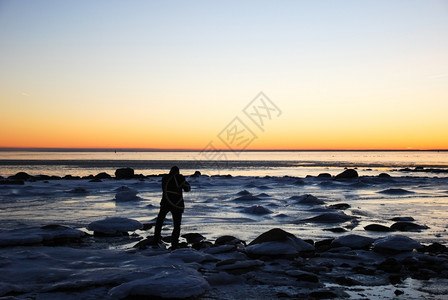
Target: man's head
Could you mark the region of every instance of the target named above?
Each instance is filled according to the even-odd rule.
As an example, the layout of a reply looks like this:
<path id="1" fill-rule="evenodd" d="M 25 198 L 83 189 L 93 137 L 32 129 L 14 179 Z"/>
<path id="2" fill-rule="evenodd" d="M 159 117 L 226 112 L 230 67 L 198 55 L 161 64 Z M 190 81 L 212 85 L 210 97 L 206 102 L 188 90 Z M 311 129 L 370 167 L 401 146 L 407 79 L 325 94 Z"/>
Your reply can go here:
<path id="1" fill-rule="evenodd" d="M 169 174 L 174 175 L 180 174 L 179 173 L 179 168 L 176 166 L 172 166 L 174 167 L 171 167 Z"/>

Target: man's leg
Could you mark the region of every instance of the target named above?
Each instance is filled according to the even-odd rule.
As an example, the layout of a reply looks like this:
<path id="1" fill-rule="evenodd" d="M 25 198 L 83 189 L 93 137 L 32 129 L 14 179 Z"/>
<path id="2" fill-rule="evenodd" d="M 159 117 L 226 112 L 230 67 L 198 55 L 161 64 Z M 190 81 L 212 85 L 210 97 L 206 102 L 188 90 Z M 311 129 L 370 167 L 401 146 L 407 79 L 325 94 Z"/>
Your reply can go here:
<path id="1" fill-rule="evenodd" d="M 178 246 L 178 242 L 180 234 L 181 226 L 182 215 L 182 211 L 175 209 L 172 210 L 173 221 L 173 225 L 174 227 L 172 233 L 172 247 L 174 247 L 174 248 Z"/>
<path id="2" fill-rule="evenodd" d="M 161 205 L 160 208 L 159 214 L 158 214 L 156 223 L 154 237 L 155 241 L 160 241 L 161 239 L 161 231 L 163 224 L 164 220 L 166 216 L 169 211 L 166 207 L 166 206 Z"/>

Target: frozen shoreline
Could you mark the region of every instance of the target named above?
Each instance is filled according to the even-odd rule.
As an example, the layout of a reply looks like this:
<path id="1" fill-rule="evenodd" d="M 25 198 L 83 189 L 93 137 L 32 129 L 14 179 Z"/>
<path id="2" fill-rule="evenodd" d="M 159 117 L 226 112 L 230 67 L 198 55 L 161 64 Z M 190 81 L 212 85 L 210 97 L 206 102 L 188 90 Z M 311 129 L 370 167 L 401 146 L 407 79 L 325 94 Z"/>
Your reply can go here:
<path id="1" fill-rule="evenodd" d="M 433 270 L 436 265 L 447 266 L 447 252 L 424 253 L 408 251 L 403 254 L 386 255 L 367 249 L 332 247 L 324 251 L 290 257 L 252 258 L 247 256 L 247 245 L 261 234 L 275 228 L 280 228 L 303 240 L 312 240 L 314 245 L 352 234 L 375 240 L 388 236 L 403 235 L 427 246 L 436 243 L 447 246 L 445 211 L 448 206 L 447 178 L 363 176 L 342 181 L 326 177 L 306 177 L 198 176 L 188 178 L 193 188 L 191 193 L 185 195 L 187 205 L 183 220 L 182 233 L 201 234 L 212 247 L 195 250 L 190 243 L 187 248 L 174 251 L 151 249 L 138 250 L 131 246 L 152 235 L 153 230 L 137 230 L 128 236 L 106 238 L 88 235 L 76 242 L 57 246 L 34 244 L 27 246 L 5 246 L 0 249 L 0 263 L 4 269 L 0 296 L 12 296 L 22 299 L 32 296 L 43 299 L 68 298 L 114 298 L 110 291 L 117 286 L 157 274 L 168 265 L 178 265 L 180 269 L 172 272 L 188 273 L 202 291 L 200 299 L 266 298 L 297 297 L 307 298 L 314 291 L 331 292 L 338 297 L 349 296 L 353 299 L 385 297 L 390 298 L 403 291 L 402 299 L 440 299 L 446 292 L 447 275 Z M 123 180 L 86 178 L 65 180 L 46 178 L 40 180 L 24 181 L 23 185 L 0 184 L 1 229 L 2 238 L 13 229 L 20 240 L 20 234 L 26 234 L 26 228 L 38 228 L 51 224 L 61 224 L 88 234 L 94 234 L 85 228 L 92 222 L 115 216 L 134 219 L 148 225 L 154 222 L 160 199 L 160 177 L 150 176 Z M 412 223 L 423 227 L 417 230 L 382 232 L 364 230 L 367 225 L 377 224 L 389 228 L 396 223 L 394 217 L 413 218 Z M 246 242 L 246 246 L 214 246 L 216 239 L 226 235 L 232 235 Z M 389 273 L 377 267 L 387 259 L 392 257 L 401 263 L 402 269 L 398 273 Z M 425 274 L 413 272 L 408 259 L 419 261 L 421 267 L 427 265 Z M 332 221 L 308 221 L 329 212 Z M 163 233 L 164 237 L 170 235 L 171 225 L 167 221 Z M 126 194 L 118 194 L 124 186 L 133 192 Z M 221 266 L 236 264 L 225 271 Z M 347 219 L 333 220 L 336 215 Z M 27 282 L 19 281 L 26 274 Z M 390 276 L 399 281 L 391 283 Z"/>

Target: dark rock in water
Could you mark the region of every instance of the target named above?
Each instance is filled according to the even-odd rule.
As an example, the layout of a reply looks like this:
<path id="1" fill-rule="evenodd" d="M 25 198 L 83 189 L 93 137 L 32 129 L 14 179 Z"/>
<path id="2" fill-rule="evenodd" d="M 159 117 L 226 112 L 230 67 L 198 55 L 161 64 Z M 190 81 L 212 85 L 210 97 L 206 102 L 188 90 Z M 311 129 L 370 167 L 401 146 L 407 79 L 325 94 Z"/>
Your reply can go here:
<path id="1" fill-rule="evenodd" d="M 13 179 L 15 180 L 6 179 L 8 180 L 0 180 L 0 185 L 24 185 L 24 181 L 22 180 Z"/>
<path id="2" fill-rule="evenodd" d="M 347 179 L 351 179 L 358 178 L 358 174 L 356 170 L 352 169 L 348 169 L 335 176 L 334 180 Z"/>
<path id="3" fill-rule="evenodd" d="M 304 180 L 300 179 L 298 179 L 293 183 L 296 185 L 305 185 L 306 184 Z"/>
<path id="4" fill-rule="evenodd" d="M 339 204 L 334 204 L 329 206 L 329 208 L 334 209 L 341 210 L 345 210 L 351 207 L 349 204 L 345 203 L 337 203 Z"/>
<path id="5" fill-rule="evenodd" d="M 315 251 L 315 247 L 292 234 L 278 228 L 276 228 L 262 234 L 250 243 L 246 248 L 247 255 L 252 258 L 264 256 L 269 257 L 277 257 L 292 258 L 298 255 L 310 253 Z"/>
<path id="6" fill-rule="evenodd" d="M 425 252 L 434 253 L 444 253 L 448 252 L 448 248 L 445 246 L 439 243 L 436 242 L 432 244 L 427 246 L 424 246 L 418 251 L 423 253 Z"/>
<path id="7" fill-rule="evenodd" d="M 87 194 L 88 192 L 85 188 L 79 187 L 77 187 L 69 191 L 68 192 L 68 193 L 81 194 Z"/>
<path id="8" fill-rule="evenodd" d="M 332 244 L 330 245 L 333 247 L 348 247 L 352 249 L 365 249 L 369 247 L 374 241 L 374 239 L 367 237 L 362 236 L 353 234 L 349 234 L 349 235 L 342 236 L 333 240 Z"/>
<path id="9" fill-rule="evenodd" d="M 392 221 L 399 222 L 411 222 L 416 220 L 412 217 L 395 217 L 391 219 Z"/>
<path id="10" fill-rule="evenodd" d="M 403 267 L 403 264 L 397 260 L 393 258 L 387 258 L 387 259 L 379 264 L 378 265 L 377 267 L 378 269 L 388 273 L 400 273 Z"/>
<path id="11" fill-rule="evenodd" d="M 381 173 L 377 176 L 380 178 L 391 178 L 391 175 L 390 175 L 386 173 Z"/>
<path id="12" fill-rule="evenodd" d="M 370 224 L 366 226 L 363 228 L 367 231 L 384 232 L 389 232 L 391 231 L 390 227 L 384 226 L 385 225 L 375 224 Z"/>
<path id="13" fill-rule="evenodd" d="M 191 177 L 200 177 L 201 176 L 201 172 L 199 171 L 195 171 L 194 174 L 191 175 Z"/>
<path id="14" fill-rule="evenodd" d="M 418 231 L 426 229 L 428 229 L 428 227 L 409 222 L 397 222 L 390 226 L 391 230 L 398 231 Z"/>
<path id="15" fill-rule="evenodd" d="M 258 205 L 253 205 L 255 206 L 248 207 L 243 209 L 244 214 L 245 213 L 257 215 L 263 215 L 272 213 L 272 211 L 262 206 Z"/>
<path id="16" fill-rule="evenodd" d="M 337 233 L 347 232 L 347 230 L 343 228 L 339 227 L 334 227 L 336 228 L 326 228 L 322 230 L 327 231 L 328 231 L 332 232 Z"/>
<path id="17" fill-rule="evenodd" d="M 320 291 L 316 291 L 312 292 L 307 296 L 311 299 L 330 299 L 339 298 L 341 297 L 332 291 L 328 290 L 322 290 Z"/>
<path id="18" fill-rule="evenodd" d="M 250 194 L 248 195 L 246 195 L 238 197 L 233 200 L 237 201 L 255 201 L 262 200 L 258 197 Z"/>
<path id="19" fill-rule="evenodd" d="M 316 251 L 320 252 L 324 252 L 329 250 L 331 248 L 331 244 L 334 239 L 325 239 L 327 240 L 318 241 L 314 243 L 314 245 L 316 249 Z"/>
<path id="20" fill-rule="evenodd" d="M 149 230 L 156 225 L 152 223 L 142 223 L 142 230 L 145 231 Z"/>
<path id="21" fill-rule="evenodd" d="M 243 196 L 252 195 L 252 193 L 250 193 L 250 192 L 246 190 L 243 190 L 237 193 L 237 195 Z"/>
<path id="22" fill-rule="evenodd" d="M 422 248 L 422 245 L 416 241 L 408 237 L 401 235 L 391 235 L 386 237 L 379 239 L 374 242 L 373 247 L 374 251 L 383 252 L 390 252 L 394 253 L 403 252 L 407 252 Z"/>
<path id="23" fill-rule="evenodd" d="M 290 270 L 285 273 L 289 276 L 296 278 L 298 282 L 299 281 L 314 282 L 316 283 L 319 282 L 319 279 L 317 275 L 313 273 L 300 270 Z"/>
<path id="24" fill-rule="evenodd" d="M 197 243 L 202 241 L 205 240 L 205 237 L 202 235 L 198 233 L 186 233 L 188 234 L 183 234 L 182 237 L 186 239 L 189 244 Z"/>
<path id="25" fill-rule="evenodd" d="M 379 193 L 393 195 L 402 195 L 411 194 L 415 192 L 404 190 L 406 189 L 396 188 L 392 188 L 384 190 L 377 192 Z"/>
<path id="26" fill-rule="evenodd" d="M 249 245 L 253 245 L 267 242 L 278 241 L 282 242 L 292 238 L 296 238 L 294 235 L 279 228 L 274 228 L 262 234 L 255 239 L 253 241 L 249 243 Z"/>
<path id="27" fill-rule="evenodd" d="M 134 177 L 134 169 L 130 168 L 120 168 L 115 171 L 115 177 L 118 179 L 130 179 Z"/>
<path id="28" fill-rule="evenodd" d="M 113 177 L 105 172 L 101 172 L 94 176 L 95 179 L 109 179 Z"/>
<path id="29" fill-rule="evenodd" d="M 396 289 L 398 290 L 395 290 L 394 294 L 397 296 L 404 294 L 404 291 L 400 290 Z"/>
<path id="30" fill-rule="evenodd" d="M 82 178 L 80 176 L 66 175 L 63 177 L 62 178 L 62 179 L 67 180 L 78 180 Z"/>
<path id="31" fill-rule="evenodd" d="M 314 196 L 310 194 L 307 194 L 299 196 L 294 196 L 290 197 L 291 200 L 295 200 L 298 202 L 296 202 L 297 204 L 310 205 L 319 205 L 324 204 L 324 201 L 321 200 Z"/>
<path id="32" fill-rule="evenodd" d="M 316 177 L 319 178 L 332 178 L 332 175 L 328 173 L 321 173 Z"/>
<path id="33" fill-rule="evenodd" d="M 358 281 L 348 277 L 342 276 L 335 278 L 336 283 L 340 285 L 347 286 L 361 285 L 362 284 Z"/>
<path id="34" fill-rule="evenodd" d="M 235 245 L 241 243 L 245 245 L 246 243 L 243 241 L 233 236 L 226 235 L 220 237 L 215 240 L 215 245 Z"/>
<path id="35" fill-rule="evenodd" d="M 19 172 L 16 174 L 8 177 L 9 179 L 22 180 L 28 180 L 32 178 L 33 177 L 25 172 Z"/>
<path id="36" fill-rule="evenodd" d="M 354 218 L 343 213 L 343 212 L 340 212 L 336 213 L 324 213 L 320 215 L 310 218 L 303 220 L 308 222 L 325 223 L 341 223 L 345 222 Z"/>

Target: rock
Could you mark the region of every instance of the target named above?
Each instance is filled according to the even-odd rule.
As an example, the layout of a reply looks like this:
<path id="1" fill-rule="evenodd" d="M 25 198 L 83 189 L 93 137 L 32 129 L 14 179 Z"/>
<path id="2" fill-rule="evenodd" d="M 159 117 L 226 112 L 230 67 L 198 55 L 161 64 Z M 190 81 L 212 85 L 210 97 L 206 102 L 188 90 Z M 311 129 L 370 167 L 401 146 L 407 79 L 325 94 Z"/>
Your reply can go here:
<path id="1" fill-rule="evenodd" d="M 125 202 L 129 201 L 140 200 L 140 197 L 137 196 L 138 191 L 133 189 L 126 186 L 121 186 L 121 187 L 116 189 L 116 191 L 115 200 L 121 202 Z"/>
<path id="2" fill-rule="evenodd" d="M 109 295 L 111 298 L 118 299 L 141 297 L 147 297 L 144 299 L 152 299 L 153 297 L 166 298 L 186 299 L 187 298 L 198 297 L 206 292 L 210 287 L 208 283 L 199 272 L 193 269 L 186 267 L 171 265 L 173 266 L 159 267 L 153 268 L 154 272 L 154 275 L 124 283 L 118 286 L 113 288 L 109 291 Z"/>
<path id="3" fill-rule="evenodd" d="M 88 225 L 87 230 L 94 231 L 95 235 L 116 236 L 127 235 L 129 231 L 134 231 L 142 228 L 143 226 L 139 221 L 131 219 L 120 217 L 110 217 L 105 219 L 93 222 Z"/>
<path id="4" fill-rule="evenodd" d="M 262 256 L 290 256 L 298 255 L 303 252 L 315 251 L 315 247 L 290 233 L 278 228 L 276 228 L 264 233 L 259 236 L 249 244 L 246 248 L 246 250 L 249 255 Z"/>
<path id="5" fill-rule="evenodd" d="M 233 245 L 240 244 L 240 243 L 245 245 L 246 243 L 243 241 L 233 236 L 226 235 L 220 237 L 215 240 L 215 245 Z"/>
<path id="6" fill-rule="evenodd" d="M 392 235 L 379 239 L 374 242 L 373 247 L 374 251 L 383 252 L 406 252 L 422 248 L 421 244 L 410 238 L 405 236 L 399 235 Z"/>
<path id="7" fill-rule="evenodd" d="M 370 224 L 366 226 L 363 228 L 367 231 L 384 232 L 389 232 L 391 231 L 390 227 L 384 226 L 385 225 L 375 224 Z"/>
<path id="8" fill-rule="evenodd" d="M 191 175 L 191 177 L 195 178 L 196 177 L 200 177 L 201 176 L 201 172 L 199 171 L 195 171 L 194 174 Z"/>
<path id="9" fill-rule="evenodd" d="M 285 272 L 287 275 L 295 278 L 299 281 L 314 282 L 316 283 L 320 281 L 319 280 L 318 276 L 313 273 L 299 270 L 289 270 Z"/>
<path id="10" fill-rule="evenodd" d="M 420 231 L 428 228 L 429 227 L 420 225 L 410 222 L 397 222 L 390 226 L 391 230 L 398 231 Z"/>
<path id="11" fill-rule="evenodd" d="M 329 208 L 339 210 L 345 210 L 351 207 L 349 204 L 345 203 L 337 203 L 339 204 L 334 204 L 329 206 Z"/>
<path id="12" fill-rule="evenodd" d="M 243 211 L 245 213 L 257 215 L 263 215 L 272 213 L 272 211 L 259 205 L 255 205 L 247 208 L 244 208 Z"/>
<path id="13" fill-rule="evenodd" d="M 262 261 L 258 260 L 235 259 L 228 259 L 219 262 L 216 264 L 216 268 L 220 270 L 224 270 L 229 272 L 233 274 L 243 274 L 253 270 L 265 264 Z"/>
<path id="14" fill-rule="evenodd" d="M 237 195 L 242 196 L 252 195 L 252 193 L 250 193 L 250 192 L 246 190 L 243 190 L 239 192 L 238 191 Z"/>
<path id="15" fill-rule="evenodd" d="M 322 229 L 325 231 L 329 231 L 331 232 L 338 233 L 347 232 L 347 230 L 343 228 L 339 227 L 334 227 L 332 228 L 326 228 Z"/>
<path id="16" fill-rule="evenodd" d="M 33 227 L 0 232 L 0 246 L 13 246 L 43 244 L 51 245 L 55 244 L 59 245 L 77 240 L 85 236 L 85 232 L 65 226 L 57 225 L 48 225 L 38 228 Z"/>
<path id="17" fill-rule="evenodd" d="M 25 172 L 19 172 L 16 174 L 8 177 L 9 179 L 20 180 L 28 180 L 32 178 L 33 177 Z"/>
<path id="18" fill-rule="evenodd" d="M 444 253 L 448 252 L 448 248 L 445 246 L 439 243 L 435 242 L 430 245 L 426 246 L 423 246 L 420 250 L 419 248 L 419 252 L 439 253 Z"/>
<path id="19" fill-rule="evenodd" d="M 115 171 L 115 177 L 118 179 L 130 179 L 134 177 L 134 169 L 130 168 L 120 168 Z"/>
<path id="20" fill-rule="evenodd" d="M 403 221 L 404 222 L 411 222 L 416 220 L 412 217 L 395 217 L 391 219 L 392 221 L 399 222 Z"/>
<path id="21" fill-rule="evenodd" d="M 347 286 L 361 285 L 362 284 L 358 281 L 351 278 L 350 277 L 340 276 L 335 278 L 336 283 L 340 285 Z"/>
<path id="22" fill-rule="evenodd" d="M 348 169 L 335 176 L 334 180 L 347 179 L 351 179 L 358 178 L 358 174 L 356 170 L 352 169 Z"/>
<path id="23" fill-rule="evenodd" d="M 391 176 L 389 174 L 385 173 L 381 173 L 377 176 L 380 178 L 391 178 Z"/>
<path id="24" fill-rule="evenodd" d="M 321 173 L 316 177 L 319 178 L 332 178 L 332 175 L 328 173 Z"/>
<path id="25" fill-rule="evenodd" d="M 304 221 L 310 222 L 321 223 L 340 223 L 348 221 L 354 218 L 343 213 L 343 212 L 340 212 L 336 213 L 324 213 L 317 216 L 306 219 Z"/>
<path id="26" fill-rule="evenodd" d="M 105 179 L 109 179 L 113 177 L 105 172 L 102 172 L 94 176 L 95 179 L 100 179 L 98 180 Z"/>
<path id="27" fill-rule="evenodd" d="M 205 240 L 205 237 L 202 235 L 198 233 L 186 233 L 188 234 L 183 234 L 182 237 L 186 239 L 189 244 L 197 243 L 202 241 Z"/>
<path id="28" fill-rule="evenodd" d="M 13 180 L 9 179 L 6 179 L 8 180 L 0 180 L 0 185 L 23 185 L 26 183 L 22 180 L 12 179 Z"/>
<path id="29" fill-rule="evenodd" d="M 386 260 L 380 263 L 377 267 L 380 270 L 384 271 L 388 273 L 400 273 L 403 267 L 403 264 L 397 260 L 393 258 L 387 258 Z"/>
<path id="30" fill-rule="evenodd" d="M 247 194 L 249 195 L 244 195 L 236 198 L 233 200 L 238 201 L 256 201 L 261 200 L 260 198 L 251 194 Z"/>
<path id="31" fill-rule="evenodd" d="M 294 196 L 289 199 L 293 200 L 297 200 L 296 201 L 297 204 L 310 205 L 319 205 L 324 204 L 324 201 L 321 200 L 314 196 L 309 194 L 305 194 L 305 195 L 298 196 Z"/>
<path id="32" fill-rule="evenodd" d="M 392 188 L 384 190 L 377 192 L 379 193 L 391 195 L 402 195 L 411 194 L 415 192 L 404 190 L 406 189 L 396 188 Z"/>
<path id="33" fill-rule="evenodd" d="M 354 234 L 350 234 L 348 235 L 342 236 L 337 238 L 332 242 L 331 246 L 334 247 L 348 247 L 352 249 L 365 249 L 369 247 L 374 241 L 374 239 Z"/>

